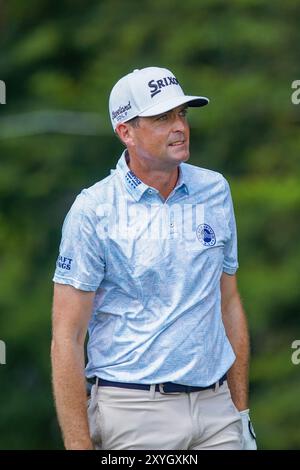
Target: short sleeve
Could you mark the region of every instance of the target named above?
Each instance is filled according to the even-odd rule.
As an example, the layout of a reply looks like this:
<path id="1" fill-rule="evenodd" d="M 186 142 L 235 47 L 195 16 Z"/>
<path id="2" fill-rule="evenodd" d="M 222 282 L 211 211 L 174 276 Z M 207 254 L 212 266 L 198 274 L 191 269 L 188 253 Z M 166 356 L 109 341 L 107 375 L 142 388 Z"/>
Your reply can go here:
<path id="1" fill-rule="evenodd" d="M 237 241 L 237 233 L 236 224 L 233 205 L 230 188 L 228 182 L 224 177 L 225 192 L 223 206 L 224 211 L 225 215 L 225 221 L 227 222 L 229 230 L 229 237 L 225 245 L 224 250 L 224 254 L 223 271 L 228 274 L 233 275 L 235 274 L 239 266 L 238 264 Z"/>
<path id="2" fill-rule="evenodd" d="M 83 191 L 76 199 L 63 222 L 62 235 L 53 281 L 62 284 L 67 284 L 79 289 L 87 291 L 93 291 L 97 290 L 104 276 L 105 263 L 104 258 L 104 251 L 99 238 L 96 233 L 97 221 L 96 214 L 88 200 L 88 196 Z"/>

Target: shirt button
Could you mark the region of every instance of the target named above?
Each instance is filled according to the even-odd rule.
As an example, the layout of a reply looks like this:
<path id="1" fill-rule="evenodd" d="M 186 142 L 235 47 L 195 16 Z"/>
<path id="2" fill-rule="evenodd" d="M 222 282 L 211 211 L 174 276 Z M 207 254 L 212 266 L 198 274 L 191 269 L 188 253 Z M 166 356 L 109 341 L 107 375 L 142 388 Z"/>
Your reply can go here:
<path id="1" fill-rule="evenodd" d="M 149 194 L 152 194 L 153 191 L 150 189 L 148 191 Z"/>

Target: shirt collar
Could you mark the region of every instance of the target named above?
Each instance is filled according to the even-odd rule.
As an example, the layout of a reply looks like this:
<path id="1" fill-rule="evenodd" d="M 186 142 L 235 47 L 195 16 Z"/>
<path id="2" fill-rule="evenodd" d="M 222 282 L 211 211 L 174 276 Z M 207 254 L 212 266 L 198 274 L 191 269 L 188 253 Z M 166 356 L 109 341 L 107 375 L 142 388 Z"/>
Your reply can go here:
<path id="1" fill-rule="evenodd" d="M 136 201 L 139 201 L 143 195 L 149 188 L 149 186 L 145 184 L 129 169 L 126 158 L 127 158 L 127 149 L 122 154 L 117 164 L 116 168 L 124 183 L 129 193 L 133 196 Z"/>
<path id="2" fill-rule="evenodd" d="M 176 192 L 180 188 L 187 194 L 189 194 L 189 188 L 187 182 L 187 176 L 185 170 L 184 164 L 180 164 L 178 168 L 179 168 L 179 175 L 177 183 L 175 188 L 174 189 Z"/>
<path id="3" fill-rule="evenodd" d="M 139 201 L 146 191 L 148 191 L 150 187 L 152 191 L 159 193 L 158 190 L 143 183 L 129 168 L 127 162 L 128 154 L 126 149 L 122 154 L 117 164 L 116 168 L 124 183 L 127 189 L 137 202 Z M 183 165 L 181 164 L 179 167 L 179 177 L 176 185 L 173 191 L 178 191 L 176 190 L 182 189 L 185 193 L 189 193 L 188 187 L 185 181 L 186 177 Z"/>

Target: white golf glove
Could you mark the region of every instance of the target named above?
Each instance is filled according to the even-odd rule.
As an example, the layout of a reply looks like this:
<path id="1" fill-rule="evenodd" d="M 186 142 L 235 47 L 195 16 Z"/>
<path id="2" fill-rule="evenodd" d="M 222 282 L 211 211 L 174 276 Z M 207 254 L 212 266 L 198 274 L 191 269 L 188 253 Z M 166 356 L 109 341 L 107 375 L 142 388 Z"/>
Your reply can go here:
<path id="1" fill-rule="evenodd" d="M 245 409 L 247 410 L 240 411 L 241 421 L 242 419 L 243 437 L 243 450 L 257 450 L 256 440 L 256 436 L 250 419 L 249 413 L 250 409 Z"/>

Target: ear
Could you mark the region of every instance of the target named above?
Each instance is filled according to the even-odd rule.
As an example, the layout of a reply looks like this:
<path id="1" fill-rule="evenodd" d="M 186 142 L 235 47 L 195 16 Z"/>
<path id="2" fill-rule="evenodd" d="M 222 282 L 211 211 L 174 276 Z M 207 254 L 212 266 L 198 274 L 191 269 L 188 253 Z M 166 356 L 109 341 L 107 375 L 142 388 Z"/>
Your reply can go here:
<path id="1" fill-rule="evenodd" d="M 126 147 L 131 146 L 134 144 L 134 131 L 133 127 L 126 123 L 119 123 L 116 128 L 116 132 L 121 141 L 125 144 Z"/>

